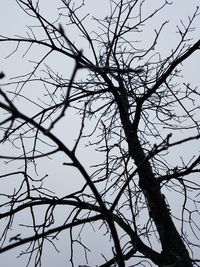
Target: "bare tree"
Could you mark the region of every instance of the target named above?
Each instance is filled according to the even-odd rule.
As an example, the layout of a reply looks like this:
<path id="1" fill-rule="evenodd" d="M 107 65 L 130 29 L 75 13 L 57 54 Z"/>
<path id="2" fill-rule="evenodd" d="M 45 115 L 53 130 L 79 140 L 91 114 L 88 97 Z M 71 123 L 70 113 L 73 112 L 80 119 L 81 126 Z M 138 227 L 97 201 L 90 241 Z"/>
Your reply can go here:
<path id="1" fill-rule="evenodd" d="M 189 63 L 190 69 L 195 67 L 190 59 L 193 54 L 199 57 L 200 40 L 195 40 L 195 25 L 199 18 L 198 7 L 190 17 L 180 21 L 179 25 L 169 25 L 176 34 L 175 46 L 162 52 L 164 43 L 162 39 L 169 22 L 165 21 L 159 25 L 158 15 L 173 8 L 173 4 L 164 0 L 159 7 L 146 6 L 149 1 L 129 0 L 109 0 L 109 12 L 102 19 L 89 15 L 84 2 L 67 0 L 55 1 L 59 8 L 54 10 L 57 17 L 49 17 L 47 7 L 41 6 L 45 1 L 23 0 L 16 0 L 16 8 L 20 8 L 26 16 L 26 22 L 30 19 L 25 36 L 0 36 L 0 44 L 6 44 L 12 50 L 4 56 L 9 60 L 13 60 L 16 76 L 9 79 L 9 72 L 0 75 L 1 79 L 0 103 L 1 113 L 1 154 L 2 166 L 6 166 L 1 173 L 1 203 L 0 218 L 4 227 L 1 233 L 1 253 L 23 245 L 27 245 L 21 255 L 29 255 L 28 263 L 41 267 L 43 254 L 48 243 L 55 247 L 59 243 L 56 239 L 63 236 L 64 231 L 68 233 L 71 254 L 70 259 L 71 265 L 75 266 L 78 246 L 82 248 L 81 264 L 94 265 L 91 259 L 92 248 L 87 246 L 89 234 L 94 239 L 100 232 L 105 240 L 107 255 L 101 242 L 99 249 L 102 261 L 98 263 L 100 267 L 113 266 L 168 266 L 181 267 L 200 266 L 197 252 L 200 247 L 199 208 L 200 199 L 199 174 L 200 170 L 199 139 L 200 118 L 199 113 L 200 93 L 195 84 L 186 81 L 182 72 Z M 20 70 L 18 56 L 31 63 L 25 66 L 28 71 Z M 51 185 L 52 179 L 55 186 L 54 191 Z M 15 227 L 15 232 L 10 230 Z"/>

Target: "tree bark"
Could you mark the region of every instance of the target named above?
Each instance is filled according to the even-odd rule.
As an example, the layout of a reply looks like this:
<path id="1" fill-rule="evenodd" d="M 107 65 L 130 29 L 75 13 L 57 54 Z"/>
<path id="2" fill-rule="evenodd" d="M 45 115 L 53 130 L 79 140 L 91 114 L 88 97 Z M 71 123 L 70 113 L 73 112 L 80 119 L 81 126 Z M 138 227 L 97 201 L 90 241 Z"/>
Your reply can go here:
<path id="1" fill-rule="evenodd" d="M 139 181 L 139 185 L 143 192 L 147 202 L 149 209 L 149 213 L 155 224 L 159 235 L 162 247 L 161 262 L 158 266 L 161 267 L 171 267 L 169 266 L 178 267 L 192 267 L 192 263 L 185 245 L 172 220 L 169 207 L 166 203 L 164 195 L 161 192 L 160 186 L 156 179 L 149 161 L 144 161 L 145 156 L 144 150 L 142 148 L 137 135 L 135 131 L 131 131 L 127 137 L 127 141 L 129 146 L 129 152 L 135 163 L 138 168 Z M 141 167 L 139 167 L 142 161 L 144 162 Z"/>

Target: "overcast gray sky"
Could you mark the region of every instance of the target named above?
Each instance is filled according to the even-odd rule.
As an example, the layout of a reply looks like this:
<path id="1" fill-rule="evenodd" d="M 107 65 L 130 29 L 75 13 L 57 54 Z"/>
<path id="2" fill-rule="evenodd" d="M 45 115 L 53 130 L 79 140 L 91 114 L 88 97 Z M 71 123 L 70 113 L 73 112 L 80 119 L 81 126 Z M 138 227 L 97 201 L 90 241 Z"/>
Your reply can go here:
<path id="1" fill-rule="evenodd" d="M 161 35 L 161 42 L 160 51 L 164 54 L 169 52 L 177 40 L 176 33 L 177 29 L 175 24 L 180 24 L 180 19 L 187 20 L 188 16 L 193 14 L 197 5 L 199 5 L 199 0 L 184 1 L 182 0 L 175 0 L 173 4 L 152 20 L 150 24 L 146 26 L 146 35 L 147 43 L 152 37 L 151 32 L 152 28 L 156 28 L 164 20 L 170 21 Z M 27 30 L 26 26 L 32 24 L 31 18 L 24 14 L 17 4 L 15 0 L 1 0 L 0 17 L 0 34 L 9 36 L 18 35 L 25 35 Z M 26 62 L 28 58 L 33 60 L 40 57 L 43 52 L 42 50 L 35 50 L 35 52 L 22 59 L 25 47 L 21 46 L 20 51 L 7 59 L 4 58 L 13 51 L 14 44 L 0 44 L 1 49 L 0 58 L 0 69 L 6 73 L 6 81 L 13 77 L 26 72 L 32 67 L 31 63 Z M 47 159 L 39 170 L 45 175 L 46 169 L 50 175 L 48 181 L 48 185 L 50 189 L 57 192 L 61 195 L 68 194 L 72 189 L 73 191 L 83 183 L 81 176 L 73 180 L 70 184 L 63 178 L 60 184 L 54 177 L 64 177 L 66 170 L 64 166 L 61 166 L 62 161 L 62 155 L 60 155 L 51 163 Z M 58 244 L 58 248 L 62 253 L 56 254 L 52 248 L 44 252 L 44 257 L 43 267 L 52 267 L 56 265 L 60 267 L 69 266 L 69 252 L 68 234 L 63 233 L 63 237 Z M 109 0 L 85 0 L 85 4 L 84 11 L 90 13 L 90 16 L 105 17 L 109 11 Z M 19 248 L 0 255 L 0 264 L 4 267 L 12 266 L 19 267 L 26 266 L 27 257 L 15 258 L 23 248 Z M 72 113 L 67 123 L 71 128 L 64 130 L 66 126 L 61 124 L 55 129 L 55 133 L 63 140 L 65 140 L 67 131 L 67 141 L 70 147 L 79 129 L 74 121 L 75 117 Z M 189 67 L 185 64 L 183 70 L 185 80 L 190 79 L 194 85 L 198 85 L 200 81 L 199 68 L 199 61 L 200 57 L 195 55 L 188 61 L 192 61 L 194 68 Z M 40 0 L 41 9 L 43 14 L 51 20 L 57 19 L 58 11 L 55 9 L 60 6 L 60 1 Z M 49 61 L 55 68 L 59 72 L 66 68 L 66 72 L 70 73 L 73 63 L 70 65 L 62 58 L 51 56 Z M 92 245 L 93 250 L 98 252 L 100 246 L 106 255 L 106 246 L 104 240 L 100 236 L 94 240 L 92 235 L 88 235 L 88 244 Z M 88 165 L 91 159 L 97 160 L 96 156 L 93 155 L 89 148 L 83 152 L 80 152 L 80 158 L 83 163 Z M 79 43 L 79 47 L 84 49 L 84 54 L 89 54 L 87 51 L 88 47 L 84 42 L 79 40 L 78 31 L 67 33 L 72 38 Z M 147 12 L 155 7 L 159 3 L 164 1 L 148 0 L 146 6 Z M 18 105 L 28 113 L 32 113 L 36 111 L 31 109 L 25 100 L 22 105 L 21 101 Z M 40 91 L 36 91 L 32 89 L 28 93 L 29 97 L 37 98 L 38 96 L 42 96 Z M 195 42 L 200 37 L 200 27 L 197 27 L 193 34 Z M 0 167 L 2 172 L 8 172 L 12 165 L 4 165 L 1 163 Z M 12 147 L 7 146 L 2 148 L 3 153 L 12 153 Z M 27 217 L 21 217 L 16 219 L 16 225 L 25 221 Z M 88 26 L 89 31 L 94 30 L 95 25 L 88 21 Z M 187 145 L 187 153 L 193 152 L 194 146 Z M 68 170 L 68 176 L 75 177 L 74 170 Z M 98 263 L 102 256 L 98 256 L 94 258 L 94 264 Z M 77 252 L 77 264 L 81 264 L 80 258 Z M 200 25 L 200 20 L 198 19 L 195 24 Z M 10 185 L 5 183 L 5 187 Z"/>

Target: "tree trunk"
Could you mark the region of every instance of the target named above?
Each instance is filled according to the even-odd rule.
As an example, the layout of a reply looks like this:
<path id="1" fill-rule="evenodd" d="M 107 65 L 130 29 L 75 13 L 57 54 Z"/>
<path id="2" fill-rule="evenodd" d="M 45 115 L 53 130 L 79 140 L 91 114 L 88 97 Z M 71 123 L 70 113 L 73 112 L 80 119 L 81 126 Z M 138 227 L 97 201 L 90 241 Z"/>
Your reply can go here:
<path id="1" fill-rule="evenodd" d="M 161 192 L 160 186 L 156 179 L 149 161 L 144 161 L 145 156 L 145 154 L 140 144 L 139 140 L 135 131 L 127 136 L 127 139 L 129 147 L 129 151 L 130 155 L 133 159 L 138 167 L 139 185 L 143 192 L 147 201 L 149 209 L 149 213 L 155 224 L 159 235 L 162 247 L 161 262 L 158 266 L 163 267 L 192 267 L 192 263 L 187 250 L 183 241 L 180 236 L 172 220 L 169 207 L 166 203 L 164 195 Z M 139 167 L 142 161 L 144 162 L 141 167 Z"/>

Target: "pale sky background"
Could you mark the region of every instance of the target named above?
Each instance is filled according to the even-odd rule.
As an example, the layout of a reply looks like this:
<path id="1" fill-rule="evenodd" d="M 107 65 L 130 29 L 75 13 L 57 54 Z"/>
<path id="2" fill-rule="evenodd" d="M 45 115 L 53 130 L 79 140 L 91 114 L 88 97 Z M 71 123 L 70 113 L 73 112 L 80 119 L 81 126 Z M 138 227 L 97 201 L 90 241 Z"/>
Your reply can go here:
<path id="1" fill-rule="evenodd" d="M 196 6 L 200 4 L 200 0 L 189 0 L 191 1 L 176 0 L 172 5 L 168 7 L 152 20 L 150 25 L 146 25 L 146 36 L 147 42 L 153 38 L 152 29 L 155 28 L 165 20 L 171 20 L 161 35 L 161 41 L 160 52 L 164 55 L 168 53 L 176 42 L 176 24 L 180 24 L 180 19 L 186 21 L 188 16 L 192 16 L 195 10 Z M 27 30 L 25 25 L 32 25 L 31 19 L 20 10 L 15 0 L 1 0 L 0 17 L 0 34 L 10 36 L 17 35 L 21 35 L 25 36 Z M 55 177 L 64 177 L 66 170 L 62 165 L 63 160 L 60 154 L 52 161 L 44 160 L 44 165 L 38 169 L 45 175 L 47 171 L 51 174 L 48 180 L 48 185 L 50 189 L 57 192 L 61 195 L 68 193 L 66 188 L 69 188 L 69 192 L 83 182 L 82 178 L 78 176 L 74 170 L 68 170 L 68 176 L 73 177 L 70 183 L 63 178 L 61 183 L 56 180 Z M 0 44 L 1 53 L 0 56 L 0 70 L 5 72 L 7 82 L 11 77 L 28 72 L 32 65 L 27 62 L 27 58 L 21 58 L 26 48 L 22 46 L 19 52 L 5 60 L 4 58 L 13 51 L 14 45 L 4 44 Z M 43 262 L 43 267 L 52 267 L 56 265 L 60 267 L 70 266 L 69 260 L 69 244 L 66 240 L 70 237 L 67 232 L 63 232 L 63 236 L 58 244 L 58 249 L 62 252 L 59 254 L 55 253 L 52 247 L 44 251 Z M 188 60 L 189 66 L 184 65 L 184 79 L 189 81 L 194 85 L 198 85 L 200 81 L 199 69 L 200 55 L 195 54 Z M 85 0 L 85 4 L 84 11 L 91 14 L 91 16 L 104 17 L 109 14 L 108 6 L 109 0 Z M 18 267 L 22 267 L 26 266 L 27 258 L 25 257 L 15 258 L 23 248 L 19 248 L 0 255 L 0 265 L 4 267 L 13 266 Z M 77 126 L 74 122 L 74 117 L 72 113 L 64 129 L 62 124 L 55 129 L 55 133 L 71 145 L 78 130 Z M 97 250 L 94 260 L 94 266 L 102 260 L 102 256 L 98 255 L 99 246 L 106 255 L 105 239 L 109 237 L 102 238 L 97 234 L 94 239 L 92 234 L 87 236 L 89 245 L 94 251 L 92 258 Z M 60 1 L 56 0 L 40 0 L 41 9 L 43 14 L 51 20 L 56 20 L 58 12 L 56 9 L 59 5 Z M 54 66 L 57 71 L 63 71 L 66 67 L 66 72 L 70 73 L 72 66 L 62 58 L 51 56 L 48 62 Z M 98 161 L 91 153 L 90 149 L 80 152 L 80 159 L 86 165 L 90 164 L 90 159 Z M 80 48 L 83 48 L 85 55 L 89 46 L 82 42 L 76 31 L 67 33 L 73 40 L 78 41 Z M 165 2 L 160 0 L 148 0 L 146 6 L 146 10 L 154 9 L 156 5 Z M 187 156 L 195 150 L 199 151 L 198 146 L 194 145 L 188 144 L 186 148 L 181 152 L 185 154 L 185 149 L 187 150 Z M 44 51 L 38 49 L 30 54 L 28 58 L 33 60 L 40 57 Z M 29 96 L 34 98 L 40 96 L 40 92 L 34 88 L 28 91 Z M 19 106 L 31 114 L 34 111 L 29 108 L 29 104 L 19 102 Z M 13 166 L 0 164 L 1 172 L 8 172 Z M 194 42 L 200 37 L 200 26 L 193 32 Z M 77 249 L 77 254 L 75 264 L 84 264 L 84 260 L 82 261 Z M 95 24 L 87 22 L 88 32 L 95 30 Z M 7 146 L 2 148 L 2 153 L 11 153 L 12 147 Z M 21 217 L 16 219 L 16 225 L 21 222 Z M 196 25 L 200 25 L 200 18 L 196 19 Z M 9 183 L 3 186 L 9 186 Z M 79 0 L 74 1 L 79 3 Z"/>

